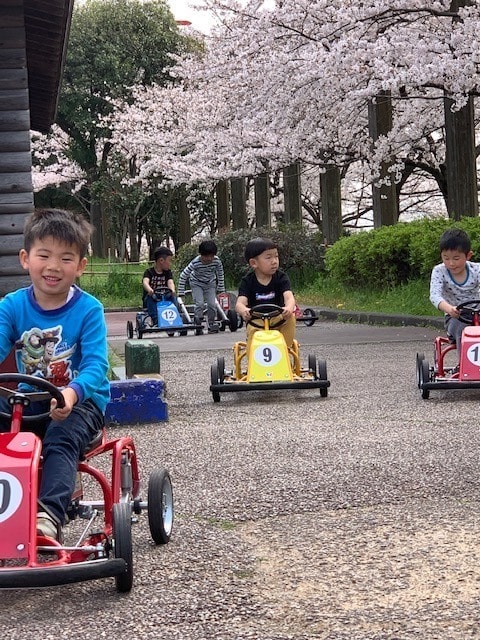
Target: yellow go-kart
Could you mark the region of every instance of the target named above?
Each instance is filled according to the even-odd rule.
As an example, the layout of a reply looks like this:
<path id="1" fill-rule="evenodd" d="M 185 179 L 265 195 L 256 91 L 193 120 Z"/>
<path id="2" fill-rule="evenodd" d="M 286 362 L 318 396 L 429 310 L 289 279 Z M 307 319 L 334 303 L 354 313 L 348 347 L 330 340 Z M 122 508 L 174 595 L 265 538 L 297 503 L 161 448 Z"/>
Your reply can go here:
<path id="1" fill-rule="evenodd" d="M 330 384 L 327 377 L 326 361 L 312 354 L 308 355 L 308 368 L 301 369 L 298 341 L 294 340 L 292 347 L 288 348 L 282 333 L 276 329 L 285 321 L 276 324 L 274 329 L 269 327 L 271 319 L 282 315 L 282 308 L 273 304 L 261 304 L 251 308 L 251 318 L 248 322 L 258 328 L 251 338 L 248 354 L 246 342 L 237 342 L 234 346 L 234 369 L 230 372 L 225 371 L 225 357 L 218 357 L 216 362 L 211 367 L 211 383 L 210 388 L 214 402 L 220 402 L 220 392 L 290 389 L 306 389 L 319 388 L 321 397 L 327 397 Z"/>

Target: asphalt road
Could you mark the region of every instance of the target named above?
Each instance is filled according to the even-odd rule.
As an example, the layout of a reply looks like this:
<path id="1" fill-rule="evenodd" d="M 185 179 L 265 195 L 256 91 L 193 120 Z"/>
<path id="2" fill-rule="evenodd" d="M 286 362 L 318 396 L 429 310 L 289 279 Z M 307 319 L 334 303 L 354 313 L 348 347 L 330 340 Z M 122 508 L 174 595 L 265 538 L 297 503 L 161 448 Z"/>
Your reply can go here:
<path id="1" fill-rule="evenodd" d="M 302 361 L 310 351 L 327 360 L 330 383 L 328 399 L 321 399 L 317 391 L 226 393 L 219 404 L 213 403 L 209 389 L 210 365 L 219 354 L 231 363 L 231 345 L 244 331 L 207 336 L 157 337 L 169 405 L 169 423 L 114 429 L 112 434 L 133 432 L 144 478 L 159 464 L 170 469 L 175 490 L 176 520 L 171 542 L 162 548 L 152 545 L 144 513 L 134 528 L 135 583 L 131 594 L 117 595 L 112 579 L 35 591 L 4 591 L 0 613 L 0 637 L 11 640 L 72 638 L 117 640 L 123 638 L 303 640 L 316 638 L 365 640 L 458 639 L 480 637 L 478 607 L 480 597 L 479 498 L 480 440 L 476 416 L 480 391 L 432 392 L 429 401 L 422 400 L 415 383 L 415 352 L 431 353 L 435 330 L 412 327 L 392 327 L 320 322 L 310 328 L 298 327 Z M 108 322 L 111 344 L 122 353 L 126 316 Z"/>

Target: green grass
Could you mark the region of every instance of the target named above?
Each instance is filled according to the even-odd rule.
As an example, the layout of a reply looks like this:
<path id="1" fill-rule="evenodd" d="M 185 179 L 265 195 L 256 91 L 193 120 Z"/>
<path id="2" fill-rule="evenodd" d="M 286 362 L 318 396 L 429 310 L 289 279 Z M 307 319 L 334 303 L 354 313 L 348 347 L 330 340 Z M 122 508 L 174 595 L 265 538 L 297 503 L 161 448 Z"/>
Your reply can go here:
<path id="1" fill-rule="evenodd" d="M 319 276 L 315 283 L 305 289 L 296 291 L 296 297 L 303 304 L 355 311 L 375 311 L 387 313 L 395 313 L 412 315 L 439 316 L 443 314 L 434 308 L 429 299 L 429 282 L 418 280 L 391 289 L 379 290 L 346 287 L 325 276 Z"/>
<path id="2" fill-rule="evenodd" d="M 316 306 L 353 311 L 373 311 L 413 315 L 438 316 L 443 315 L 432 306 L 429 300 L 429 282 L 424 280 L 416 280 L 398 287 L 382 290 L 373 290 L 360 287 L 356 288 L 347 287 L 321 273 L 312 284 L 304 287 L 297 285 L 294 289 L 297 300 L 301 306 Z M 95 260 L 88 265 L 85 273 L 80 280 L 80 286 L 97 297 L 106 308 L 140 307 L 142 295 L 141 279 L 147 264 L 128 264 L 108 265 L 106 261 Z M 235 286 L 229 288 L 235 291 Z"/>

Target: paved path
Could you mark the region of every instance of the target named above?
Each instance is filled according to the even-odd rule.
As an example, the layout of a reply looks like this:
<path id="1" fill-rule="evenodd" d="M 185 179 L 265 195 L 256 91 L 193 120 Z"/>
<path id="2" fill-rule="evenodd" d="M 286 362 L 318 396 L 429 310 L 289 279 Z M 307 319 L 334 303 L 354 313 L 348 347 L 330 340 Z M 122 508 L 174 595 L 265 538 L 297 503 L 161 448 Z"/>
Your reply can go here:
<path id="1" fill-rule="evenodd" d="M 177 640 L 388 640 L 462 640 L 479 637 L 480 563 L 479 531 L 480 443 L 477 414 L 480 391 L 432 393 L 428 402 L 421 399 L 415 384 L 415 352 L 430 352 L 434 330 L 409 327 L 372 327 L 325 322 L 298 331 L 304 357 L 310 350 L 327 360 L 331 387 L 325 400 L 313 391 L 227 394 L 215 405 L 208 390 L 210 364 L 220 354 L 230 363 L 232 334 L 179 338 L 157 338 L 161 351 L 161 368 L 167 382 L 170 422 L 113 431 L 134 433 L 143 476 L 161 463 L 170 469 L 175 489 L 176 521 L 171 543 L 156 549 L 150 541 L 145 517 L 134 527 L 135 585 L 130 595 L 118 596 L 110 579 L 42 591 L 1 593 L 0 636 L 9 640 L 73 638 L 115 640 L 122 637 Z M 109 322 L 111 342 L 122 346 L 122 338 Z"/>

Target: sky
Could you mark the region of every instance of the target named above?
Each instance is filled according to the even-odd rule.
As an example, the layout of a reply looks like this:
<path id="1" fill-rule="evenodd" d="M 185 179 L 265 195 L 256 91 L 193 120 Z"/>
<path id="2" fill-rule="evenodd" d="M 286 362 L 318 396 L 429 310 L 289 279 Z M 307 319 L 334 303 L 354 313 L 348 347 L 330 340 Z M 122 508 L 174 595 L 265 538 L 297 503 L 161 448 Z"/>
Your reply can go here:
<path id="1" fill-rule="evenodd" d="M 168 3 L 174 16 L 178 20 L 190 20 L 194 28 L 204 32 L 208 32 L 212 23 L 212 19 L 206 12 L 195 10 L 190 6 L 196 4 L 196 5 L 201 4 L 201 0 L 168 0 Z"/>

